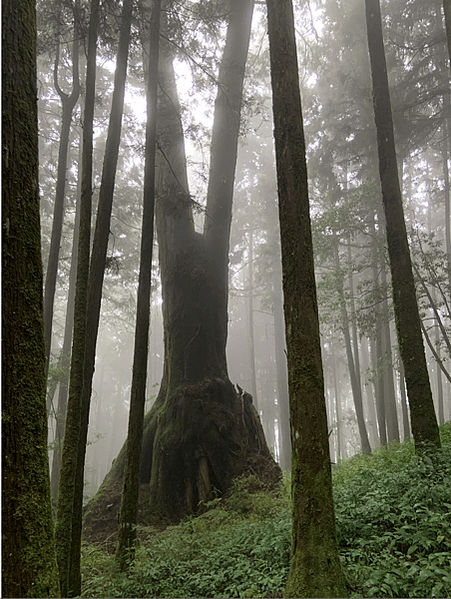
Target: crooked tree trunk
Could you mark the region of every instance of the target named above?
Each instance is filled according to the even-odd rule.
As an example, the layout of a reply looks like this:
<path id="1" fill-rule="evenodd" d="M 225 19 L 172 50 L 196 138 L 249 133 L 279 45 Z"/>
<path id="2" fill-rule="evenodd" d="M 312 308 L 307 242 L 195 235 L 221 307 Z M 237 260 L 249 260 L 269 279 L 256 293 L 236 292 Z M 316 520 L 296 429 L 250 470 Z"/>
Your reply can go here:
<path id="1" fill-rule="evenodd" d="M 141 468 L 141 483 L 149 485 L 146 512 L 157 520 L 175 521 L 195 511 L 200 503 L 213 498 L 216 491 L 225 492 L 233 477 L 254 473 L 272 482 L 279 479 L 280 472 L 267 447 L 261 425 L 249 394 L 237 392 L 228 377 L 225 349 L 227 336 L 228 246 L 244 69 L 249 41 L 253 0 L 232 0 L 230 4 L 230 18 L 226 44 L 220 70 L 212 142 L 212 153 L 204 235 L 194 231 L 191 199 L 188 189 L 183 135 L 170 47 L 166 42 L 160 47 L 158 126 L 157 193 L 156 210 L 162 284 L 165 358 L 163 378 L 157 400 L 145 419 Z M 88 511 L 86 523 L 91 531 L 100 526 L 99 516 L 108 527 L 107 520 L 115 518 L 118 502 L 117 493 L 123 473 L 125 452 L 123 448 Z M 164 11 L 162 17 L 163 38 L 167 37 Z M 107 519 L 104 514 L 105 504 L 110 506 Z"/>
<path id="2" fill-rule="evenodd" d="M 58 41 L 54 69 L 54 86 L 60 98 L 62 107 L 60 142 L 59 147 L 56 188 L 51 238 L 44 293 L 44 331 L 46 350 L 46 378 L 48 374 L 50 360 L 54 299 L 56 287 L 64 213 L 67 165 L 70 141 L 70 133 L 73 111 L 78 100 L 80 91 L 79 72 L 79 42 L 77 28 L 78 13 L 74 17 L 74 36 L 72 56 L 72 91 L 70 95 L 66 94 L 59 85 L 58 76 L 60 44 Z"/>
<path id="3" fill-rule="evenodd" d="M 411 424 L 416 450 L 421 451 L 429 447 L 440 447 L 439 431 L 435 414 L 421 331 L 421 322 L 416 297 L 398 174 L 391 105 L 384 48 L 379 0 L 365 0 L 367 33 L 373 90 L 373 103 L 377 137 L 380 178 L 386 224 L 386 230 L 392 280 L 394 309 L 400 354 L 404 365 L 407 391 L 410 407 Z"/>

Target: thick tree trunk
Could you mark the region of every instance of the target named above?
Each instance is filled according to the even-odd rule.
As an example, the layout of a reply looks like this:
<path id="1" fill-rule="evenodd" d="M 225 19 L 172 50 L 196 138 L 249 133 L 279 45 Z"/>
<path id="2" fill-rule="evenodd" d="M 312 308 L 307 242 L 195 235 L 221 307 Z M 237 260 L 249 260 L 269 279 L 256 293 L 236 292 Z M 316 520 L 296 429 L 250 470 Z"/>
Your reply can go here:
<path id="1" fill-rule="evenodd" d="M 393 300 L 400 353 L 404 366 L 410 409 L 412 430 L 417 452 L 428 446 L 440 447 L 440 439 L 434 408 L 421 331 L 421 325 L 416 296 L 399 183 L 390 97 L 384 48 L 379 0 L 365 0 L 367 32 L 373 88 L 373 101 L 378 144 L 379 169 L 385 216 L 388 250 L 390 261 L 393 291 Z"/>
<path id="2" fill-rule="evenodd" d="M 236 392 L 228 377 L 225 350 L 227 330 L 227 284 L 228 238 L 239 127 L 239 118 L 245 63 L 249 38 L 253 1 L 232 0 L 230 20 L 222 67 L 220 72 L 211 152 L 218 155 L 212 161 L 206 220 L 204 235 L 194 232 L 192 204 L 188 189 L 184 144 L 170 46 L 164 43 L 160 49 L 160 83 L 157 174 L 157 227 L 162 281 L 165 357 L 163 378 L 157 400 L 145 419 L 141 468 L 141 483 L 149 486 L 145 512 L 157 520 L 175 521 L 197 510 L 200 503 L 213 498 L 215 493 L 226 491 L 232 478 L 245 474 L 257 474 L 271 482 L 278 480 L 280 472 L 267 447 L 259 419 L 249 394 Z M 90 532 L 103 525 L 95 520 L 104 513 L 104 505 L 110 505 L 108 518 L 103 517 L 105 527 L 116 517 L 118 488 L 123 473 L 125 452 L 123 448 L 87 513 L 86 524 Z M 161 25 L 166 36 L 164 19 Z M 214 224 L 217 238 L 211 229 Z M 225 144 L 225 154 L 220 145 Z"/>
<path id="3" fill-rule="evenodd" d="M 327 422 L 324 389 L 309 207 L 305 143 L 302 119 L 292 1 L 288 0 L 267 0 L 273 106 L 281 239 L 285 320 L 287 345 L 291 424 L 293 525 L 291 566 L 286 592 L 286 597 L 346 597 L 346 586 L 339 559 L 336 536 Z"/>
<path id="4" fill-rule="evenodd" d="M 3 0 L 2 5 L 2 193 L 2 403 L 2 597 L 58 597 L 59 589 L 50 499 L 50 487 L 47 448 L 47 430 L 45 364 L 45 349 L 43 323 L 42 271 L 38 181 L 38 140 L 36 72 L 36 6 L 34 0 Z"/>
<path id="5" fill-rule="evenodd" d="M 228 249 L 244 70 L 249 40 L 253 1 L 232 0 L 231 5 L 227 38 L 219 75 L 218 95 L 216 99 L 204 235 L 194 232 L 191 202 L 188 189 L 183 142 L 171 54 L 167 46 L 162 49 L 160 63 L 160 84 L 163 90 L 159 107 L 159 144 L 160 148 L 157 221 L 162 279 L 165 344 L 165 365 L 160 394 L 147 428 L 144 449 L 144 481 L 149 476 L 149 505 L 153 516 L 176 520 L 196 510 L 198 503 L 210 499 L 216 489 L 224 493 L 232 478 L 248 471 L 253 461 L 256 472 L 264 471 L 268 466 L 272 476 L 277 470 L 266 445 L 258 417 L 248 394 L 237 394 L 228 378 L 225 351 L 227 333 Z"/>

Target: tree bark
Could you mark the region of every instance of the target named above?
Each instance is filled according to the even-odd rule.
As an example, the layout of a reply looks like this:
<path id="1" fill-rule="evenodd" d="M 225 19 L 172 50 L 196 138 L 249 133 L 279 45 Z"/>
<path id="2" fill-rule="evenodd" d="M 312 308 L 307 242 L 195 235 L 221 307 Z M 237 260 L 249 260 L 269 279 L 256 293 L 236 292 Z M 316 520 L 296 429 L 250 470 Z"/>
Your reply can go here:
<path id="1" fill-rule="evenodd" d="M 399 183 L 394 137 L 392 114 L 385 57 L 379 0 L 365 0 L 368 43 L 373 87 L 373 101 L 377 138 L 380 176 L 386 224 L 386 230 L 392 280 L 394 307 L 400 354 L 404 364 L 408 398 L 409 398 L 412 431 L 417 452 L 430 447 L 440 447 L 440 439 L 434 408 L 421 331 L 421 325 L 416 296 Z"/>
<path id="2" fill-rule="evenodd" d="M 116 558 L 121 570 L 126 570 L 133 559 L 134 542 L 136 538 L 136 529 L 138 514 L 138 502 L 140 483 L 140 472 L 146 391 L 150 313 L 153 236 L 154 222 L 156 134 L 159 44 L 161 0 L 154 0 L 151 12 L 149 29 L 146 33 L 149 37 L 149 61 L 147 83 L 147 117 L 142 230 L 135 338 L 130 406 L 123 487 L 119 520 L 118 545 L 116 551 Z"/>
<path id="3" fill-rule="evenodd" d="M 286 592 L 286 597 L 345 597 L 347 592 L 339 558 L 336 536 L 328 436 L 314 268 L 308 192 L 306 156 L 301 107 L 292 2 L 288 0 L 267 0 L 273 106 L 281 239 L 284 301 L 288 363 L 291 425 L 293 524 L 291 565 Z"/>
<path id="4" fill-rule="evenodd" d="M 3 0 L 2 5 L 2 229 L 2 321 L 3 325 L 2 348 L 2 597 L 59 597 L 58 578 L 50 499 L 50 486 L 47 447 L 47 430 L 45 364 L 45 347 L 43 325 L 42 269 L 38 185 L 38 137 L 36 71 L 36 3 L 32 0 Z"/>

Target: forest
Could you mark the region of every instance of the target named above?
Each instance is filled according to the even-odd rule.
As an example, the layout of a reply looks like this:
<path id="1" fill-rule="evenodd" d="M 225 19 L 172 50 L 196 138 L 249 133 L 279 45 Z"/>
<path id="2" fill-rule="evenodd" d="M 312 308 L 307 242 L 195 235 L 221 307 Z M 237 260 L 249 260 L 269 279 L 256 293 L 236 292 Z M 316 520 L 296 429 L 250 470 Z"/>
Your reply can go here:
<path id="1" fill-rule="evenodd" d="M 2 597 L 451 597 L 451 229 L 450 194 L 451 140 L 451 0 L 2 0 Z"/>

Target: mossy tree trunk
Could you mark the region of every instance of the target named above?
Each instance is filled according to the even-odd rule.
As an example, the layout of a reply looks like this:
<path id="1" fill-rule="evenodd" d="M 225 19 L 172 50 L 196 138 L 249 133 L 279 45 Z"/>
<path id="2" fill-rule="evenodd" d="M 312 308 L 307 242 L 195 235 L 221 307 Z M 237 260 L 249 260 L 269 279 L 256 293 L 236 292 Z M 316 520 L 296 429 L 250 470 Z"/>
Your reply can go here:
<path id="1" fill-rule="evenodd" d="M 2 173 L 2 322 L 3 326 L 2 349 L 2 597 L 58 597 L 59 589 L 50 499 L 50 486 L 47 447 L 47 430 L 44 333 L 43 328 L 43 306 L 38 181 L 38 144 L 36 66 L 36 6 L 34 0 L 3 0 L 2 5 L 2 148 L 3 152 Z"/>
<path id="2" fill-rule="evenodd" d="M 152 4 L 149 25 L 142 33 L 144 50 L 143 54 L 148 56 L 147 79 L 147 116 L 142 229 L 135 337 L 128 432 L 126 444 L 126 456 L 119 522 L 118 541 L 116 552 L 116 559 L 121 569 L 125 571 L 133 558 L 133 553 L 137 522 L 144 415 L 145 410 L 151 290 L 152 258 L 154 226 L 155 180 L 156 136 L 159 41 L 161 4 L 161 0 L 154 0 Z M 148 15 L 142 14 L 143 20 Z"/>
<path id="3" fill-rule="evenodd" d="M 380 177 L 386 225 L 386 232 L 393 290 L 393 300 L 399 348 L 405 371 L 405 377 L 410 410 L 412 432 L 417 452 L 429 447 L 440 447 L 439 433 L 432 396 L 421 330 L 421 326 L 403 210 L 401 190 L 399 182 L 391 106 L 384 47 L 379 0 L 365 0 L 367 32 L 373 90 L 373 103 L 377 137 Z"/>
<path id="4" fill-rule="evenodd" d="M 304 139 L 294 25 L 292 0 L 267 0 L 273 106 L 283 273 L 284 311 L 286 331 L 291 423 L 293 526 L 291 564 L 286 591 L 286 597 L 346 597 L 346 588 L 338 553 L 335 525 L 329 447 L 313 257 Z"/>
<path id="5" fill-rule="evenodd" d="M 192 200 L 189 194 L 183 136 L 170 44 L 163 42 L 160 48 L 158 126 L 157 186 L 156 209 L 162 283 L 165 357 L 163 378 L 156 403 L 145 418 L 140 482 L 148 485 L 147 511 L 157 520 L 177 521 L 198 509 L 199 503 L 212 499 L 216 491 L 225 492 L 233 478 L 245 474 L 256 474 L 273 483 L 280 478 L 280 470 L 270 454 L 258 416 L 249 394 L 237 392 L 228 377 L 226 358 L 228 279 L 228 250 L 244 71 L 250 34 L 253 0 L 231 0 L 227 38 L 219 74 L 211 152 L 211 162 L 204 233 L 195 232 Z M 105 518 L 105 506 L 116 505 L 115 495 L 124 470 L 125 452 L 124 447 L 88 511 L 87 524 L 91 529 L 98 528 L 97 518 Z M 164 11 L 162 17 L 163 40 L 168 37 Z M 111 518 L 115 517 L 114 510 L 110 509 Z"/>

